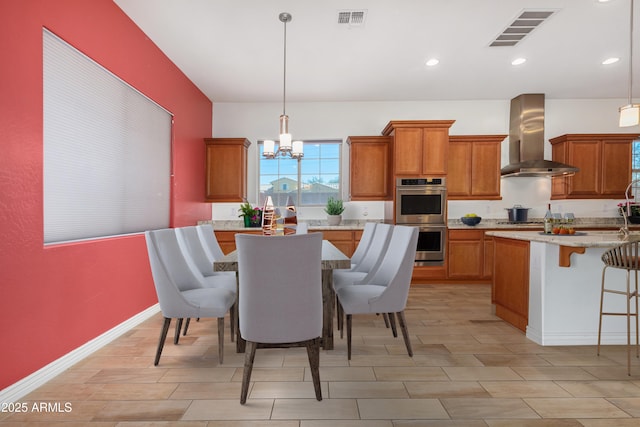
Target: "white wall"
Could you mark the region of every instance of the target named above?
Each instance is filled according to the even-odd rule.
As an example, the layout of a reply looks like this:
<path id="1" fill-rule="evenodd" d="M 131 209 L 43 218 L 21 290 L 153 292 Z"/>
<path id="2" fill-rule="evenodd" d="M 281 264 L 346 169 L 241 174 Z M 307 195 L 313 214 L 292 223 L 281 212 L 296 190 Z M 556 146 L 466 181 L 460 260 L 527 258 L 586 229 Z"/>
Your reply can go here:
<path id="1" fill-rule="evenodd" d="M 287 113 L 290 118 L 290 131 L 296 139 L 333 139 L 359 135 L 378 135 L 390 120 L 456 120 L 450 130 L 451 135 L 480 134 L 508 134 L 510 99 L 484 101 L 375 102 L 313 103 L 287 103 Z M 281 103 L 214 103 L 213 137 L 245 137 L 252 141 L 249 151 L 249 202 L 257 203 L 257 140 L 262 139 L 277 139 L 278 119 L 282 107 Z M 640 132 L 638 127 L 618 128 L 618 107 L 627 103 L 622 99 L 590 100 L 560 100 L 546 99 L 545 114 L 545 140 L 567 133 L 625 133 Z M 502 178 L 502 201 L 454 201 L 449 203 L 449 218 L 455 218 L 471 211 L 486 218 L 506 219 L 505 208 L 518 204 L 533 209 L 528 213 L 531 218 L 543 216 L 550 198 L 550 178 Z M 611 217 L 617 215 L 616 205 L 620 200 L 573 200 L 552 202 L 554 212 L 573 212 L 578 217 Z M 349 202 L 343 215 L 344 219 L 379 219 L 384 217 L 383 202 Z M 212 205 L 213 220 L 237 219 L 238 203 L 221 203 Z M 325 219 L 323 208 L 302 208 L 299 215 L 303 219 Z M 348 145 L 343 146 L 343 187 L 348 189 Z M 508 164 L 508 138 L 502 143 L 502 166 Z M 551 145 L 547 141 L 544 158 L 551 159 Z"/>

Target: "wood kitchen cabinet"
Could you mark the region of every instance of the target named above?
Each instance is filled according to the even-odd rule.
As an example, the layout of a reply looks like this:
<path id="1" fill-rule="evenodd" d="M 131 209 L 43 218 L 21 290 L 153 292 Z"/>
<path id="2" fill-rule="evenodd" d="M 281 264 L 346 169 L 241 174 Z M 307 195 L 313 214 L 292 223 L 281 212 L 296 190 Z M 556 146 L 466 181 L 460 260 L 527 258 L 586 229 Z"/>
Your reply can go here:
<path id="1" fill-rule="evenodd" d="M 484 232 L 481 230 L 465 230 L 451 229 L 448 233 L 448 278 L 455 279 L 472 279 L 481 278 L 484 273 Z"/>
<path id="2" fill-rule="evenodd" d="M 496 308 L 496 315 L 524 332 L 528 323 L 529 291 L 529 242 L 495 237 L 494 242 L 494 252 L 496 259 L 509 260 L 508 262 L 494 262 L 492 301 Z"/>
<path id="3" fill-rule="evenodd" d="M 485 283 L 491 280 L 493 272 L 493 237 L 484 235 L 487 230 L 472 230 L 451 229 L 448 231 L 447 266 L 447 279 L 453 282 L 460 281 L 466 282 L 471 281 Z"/>
<path id="4" fill-rule="evenodd" d="M 449 129 L 454 122 L 452 119 L 447 121 L 390 121 L 382 132 L 383 136 L 393 136 L 393 155 L 394 175 L 418 177 L 425 176 L 441 176 L 447 174 L 449 141 Z"/>
<path id="5" fill-rule="evenodd" d="M 567 134 L 549 140 L 552 146 L 552 157 L 554 161 L 559 161 L 579 168 L 575 175 L 567 177 L 553 177 L 551 199 L 556 199 L 623 198 L 627 186 L 631 180 L 632 156 L 632 141 L 637 138 L 640 134 Z"/>
<path id="6" fill-rule="evenodd" d="M 501 144 L 507 135 L 467 135 L 463 136 L 449 136 L 449 143 L 448 168 L 447 187 L 448 199 L 459 200 L 471 199 L 476 200 L 480 199 L 491 200 L 501 199 L 500 184 L 500 178 Z"/>
<path id="7" fill-rule="evenodd" d="M 205 201 L 210 202 L 242 202 L 246 200 L 247 190 L 247 155 L 250 142 L 244 138 L 205 138 L 206 157 L 205 182 Z"/>
<path id="8" fill-rule="evenodd" d="M 388 136 L 351 136 L 346 140 L 350 147 L 350 200 L 356 201 L 361 200 L 391 200 L 393 196 L 392 169 L 392 138 Z"/>

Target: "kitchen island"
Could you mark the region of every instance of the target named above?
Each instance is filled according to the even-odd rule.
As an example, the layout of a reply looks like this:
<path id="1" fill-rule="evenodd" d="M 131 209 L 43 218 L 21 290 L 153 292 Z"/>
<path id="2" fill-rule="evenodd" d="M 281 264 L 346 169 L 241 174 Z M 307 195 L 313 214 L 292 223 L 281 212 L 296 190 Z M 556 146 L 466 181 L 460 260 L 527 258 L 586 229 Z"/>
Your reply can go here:
<path id="1" fill-rule="evenodd" d="M 494 238 L 494 269 L 492 299 L 497 315 L 525 332 L 528 338 L 541 345 L 592 345 L 597 343 L 601 280 L 603 264 L 600 257 L 607 250 L 623 243 L 616 231 L 592 231 L 580 232 L 575 235 L 545 235 L 535 231 L 491 231 L 486 233 Z M 626 344 L 626 320 L 622 317 L 607 316 L 603 321 L 602 344 Z M 607 269 L 607 285 L 624 286 L 626 274 L 623 270 Z M 609 297 L 605 302 L 605 311 L 625 311 L 625 297 Z M 640 239 L 640 234 L 632 233 L 631 239 Z"/>

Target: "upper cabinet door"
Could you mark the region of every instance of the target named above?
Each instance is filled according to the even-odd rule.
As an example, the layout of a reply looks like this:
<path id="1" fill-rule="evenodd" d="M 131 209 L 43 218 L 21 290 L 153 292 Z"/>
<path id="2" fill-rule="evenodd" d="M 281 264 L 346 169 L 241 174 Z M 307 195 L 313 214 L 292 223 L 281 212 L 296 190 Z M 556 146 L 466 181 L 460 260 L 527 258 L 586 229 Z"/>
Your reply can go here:
<path id="1" fill-rule="evenodd" d="M 391 137 L 383 136 L 351 136 L 346 140 L 350 147 L 350 200 L 392 200 L 391 147 Z"/>
<path id="2" fill-rule="evenodd" d="M 625 197 L 625 190 L 631 179 L 632 157 L 632 143 L 640 134 L 568 134 L 551 139 L 553 160 L 562 162 L 579 168 L 575 175 L 567 177 L 554 177 L 552 183 L 552 199 L 604 198 L 608 199 Z"/>
<path id="3" fill-rule="evenodd" d="M 469 200 L 488 199 L 493 200 L 501 198 L 500 189 L 500 164 L 501 144 L 507 135 L 470 135 L 458 136 L 450 135 L 449 140 L 448 173 L 447 183 L 449 199 Z"/>
<path id="4" fill-rule="evenodd" d="M 393 136 L 394 152 L 394 175 L 418 177 L 423 176 L 442 176 L 447 174 L 447 166 L 449 142 L 449 129 L 454 122 L 453 120 L 443 121 L 390 121 L 381 134 Z"/>
<path id="5" fill-rule="evenodd" d="M 206 155 L 205 176 L 205 202 L 243 202 L 247 195 L 247 154 L 250 143 L 246 138 L 205 138 Z"/>

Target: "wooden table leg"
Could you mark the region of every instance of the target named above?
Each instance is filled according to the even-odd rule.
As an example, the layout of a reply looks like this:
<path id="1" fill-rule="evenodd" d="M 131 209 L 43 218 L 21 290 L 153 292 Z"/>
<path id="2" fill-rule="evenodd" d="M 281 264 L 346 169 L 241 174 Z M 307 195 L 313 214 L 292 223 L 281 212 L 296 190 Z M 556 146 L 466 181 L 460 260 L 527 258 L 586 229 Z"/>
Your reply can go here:
<path id="1" fill-rule="evenodd" d="M 332 269 L 324 269 L 322 272 L 322 284 L 323 306 L 323 321 L 322 342 L 324 350 L 331 350 L 334 348 L 333 335 L 333 322 L 335 299 L 336 298 L 332 283 L 333 273 Z"/>
<path id="2" fill-rule="evenodd" d="M 245 353 L 246 341 L 241 337 L 239 325 L 239 300 L 237 297 L 235 307 L 236 312 L 235 321 L 236 345 L 236 353 Z M 237 295 L 239 295 L 239 281 L 238 272 L 236 271 Z"/>

